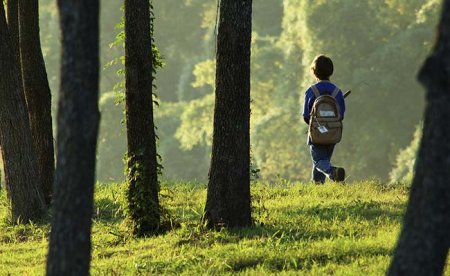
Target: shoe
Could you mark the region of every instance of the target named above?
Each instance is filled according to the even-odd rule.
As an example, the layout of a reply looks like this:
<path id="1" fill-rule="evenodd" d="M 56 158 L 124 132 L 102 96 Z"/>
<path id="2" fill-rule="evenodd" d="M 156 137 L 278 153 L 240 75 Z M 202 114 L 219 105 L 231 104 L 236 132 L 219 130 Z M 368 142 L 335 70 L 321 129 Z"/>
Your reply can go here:
<path id="1" fill-rule="evenodd" d="M 336 167 L 332 167 L 332 173 L 330 179 L 337 182 L 343 182 L 345 179 L 345 172 L 344 168 Z"/>

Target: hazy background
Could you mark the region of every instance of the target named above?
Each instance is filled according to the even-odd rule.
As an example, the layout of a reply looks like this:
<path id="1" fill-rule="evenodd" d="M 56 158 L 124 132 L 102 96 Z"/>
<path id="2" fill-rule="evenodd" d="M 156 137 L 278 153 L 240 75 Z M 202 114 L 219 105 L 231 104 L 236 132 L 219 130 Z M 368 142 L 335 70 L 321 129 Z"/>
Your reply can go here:
<path id="1" fill-rule="evenodd" d="M 311 163 L 306 142 L 306 127 L 301 117 L 304 91 L 314 81 L 308 70 L 314 56 L 320 53 L 328 54 L 335 62 L 335 73 L 332 79 L 344 91 L 352 89 L 353 93 L 348 99 L 343 141 L 337 146 L 334 157 L 335 164 L 345 167 L 351 180 L 371 178 L 394 181 L 410 178 L 419 139 L 424 102 L 423 90 L 415 79 L 418 70 L 432 46 L 433 34 L 438 18 L 441 0 L 434 0 L 253 0 L 252 97 L 251 141 L 253 167 L 260 169 L 260 176 L 269 181 L 285 178 L 292 180 L 309 180 Z M 154 110 L 165 179 L 206 180 L 208 174 L 212 128 L 214 97 L 214 68 L 216 1 L 206 0 L 154 0 L 156 42 L 164 59 L 165 67 L 158 71 L 156 83 L 160 106 Z M 122 68 L 120 57 L 124 54 L 121 45 L 109 47 L 120 30 L 115 28 L 122 16 L 121 1 L 103 0 L 101 4 L 101 61 L 104 66 L 112 61 L 112 65 L 101 71 L 101 95 L 100 106 L 102 117 L 97 159 L 97 178 L 101 181 L 119 181 L 124 179 L 122 159 L 126 149 L 123 104 L 116 103 L 120 98 L 120 85 L 114 88 L 124 77 L 115 73 Z M 41 39 L 56 111 L 59 75 L 59 29 L 55 1 L 40 0 Z"/>

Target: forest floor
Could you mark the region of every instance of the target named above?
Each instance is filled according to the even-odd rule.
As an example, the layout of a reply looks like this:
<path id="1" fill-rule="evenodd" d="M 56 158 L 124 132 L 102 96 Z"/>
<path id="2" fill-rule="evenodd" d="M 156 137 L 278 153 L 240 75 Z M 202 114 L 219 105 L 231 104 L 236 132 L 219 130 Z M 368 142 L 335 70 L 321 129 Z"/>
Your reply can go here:
<path id="1" fill-rule="evenodd" d="M 255 227 L 233 230 L 209 231 L 200 226 L 200 220 L 206 197 L 206 185 L 196 183 L 162 183 L 161 200 L 168 213 L 166 220 L 171 220 L 175 228 L 161 235 L 139 239 L 132 238 L 125 229 L 124 219 L 123 184 L 97 184 L 93 228 L 93 245 L 91 275 L 204 274 L 252 274 L 256 275 L 278 273 L 289 275 L 322 275 L 326 274 L 343 275 L 383 275 L 387 269 L 400 228 L 409 189 L 401 185 L 390 187 L 374 182 L 339 184 L 314 185 L 283 182 L 278 185 L 252 184 Z M 11 226 L 4 219 L 0 223 L 0 275 L 43 275 L 49 234 L 49 225 Z M 6 217 L 4 193 L 0 200 L 0 216 Z M 450 266 L 447 265 L 445 274 L 450 276 Z"/>

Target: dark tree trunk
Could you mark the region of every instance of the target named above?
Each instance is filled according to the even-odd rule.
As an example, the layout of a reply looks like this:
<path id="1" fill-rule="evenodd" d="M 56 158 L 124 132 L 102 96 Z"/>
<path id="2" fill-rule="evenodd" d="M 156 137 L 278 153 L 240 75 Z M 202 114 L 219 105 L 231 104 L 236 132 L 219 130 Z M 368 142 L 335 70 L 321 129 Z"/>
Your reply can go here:
<path id="1" fill-rule="evenodd" d="M 159 203 L 158 197 L 159 187 L 157 176 L 157 162 L 155 134 L 153 117 L 152 84 L 152 58 L 150 28 L 150 13 L 149 0 L 125 0 L 125 58 L 126 80 L 126 119 L 128 146 L 127 160 L 129 189 L 128 191 L 129 213 L 134 225 L 134 234 L 140 236 L 151 234 L 158 230 L 160 224 Z"/>
<path id="2" fill-rule="evenodd" d="M 8 27 L 11 39 L 11 43 L 14 54 L 18 68 L 18 71 L 21 72 L 20 56 L 19 43 L 19 32 L 18 9 L 18 0 L 6 0 L 7 9 L 6 12 Z M 19 86 L 21 91 L 23 91 L 23 85 L 22 76 L 20 72 L 19 79 Z M 23 98 L 23 102 L 26 102 L 23 93 L 20 94 Z M 1 190 L 1 184 L 0 187 Z"/>
<path id="3" fill-rule="evenodd" d="M 39 24 L 38 1 L 32 0 L 19 0 L 20 50 L 23 84 L 29 115 L 30 123 L 35 151 L 37 156 L 39 173 L 40 176 L 45 200 L 48 206 L 50 205 L 51 196 L 54 176 L 54 166 L 55 168 L 51 110 L 51 95 L 44 61 L 41 49 L 39 33 Z"/>
<path id="4" fill-rule="evenodd" d="M 220 15 L 218 31 L 216 60 L 216 94 L 214 114 L 214 124 L 212 154 L 206 205 L 204 218 L 210 227 L 217 226 L 239 227 L 251 225 L 250 175 L 250 136 L 249 132 L 250 122 L 250 60 L 252 5 L 252 0 L 221 0 L 220 5 Z"/>
<path id="5" fill-rule="evenodd" d="M 95 177 L 96 143 L 100 116 L 98 108 L 99 76 L 99 0 L 58 0 L 62 38 L 62 57 L 60 95 L 58 104 L 57 133 L 57 160 L 56 173 L 52 205 L 53 209 L 53 217 L 47 264 L 47 275 L 88 275 L 91 256 L 91 223 L 93 208 L 93 197 Z"/>
<path id="6" fill-rule="evenodd" d="M 442 16 L 438 30 L 438 39 L 434 51 L 426 61 L 419 74 L 419 79 L 427 89 L 427 105 L 425 113 L 423 136 L 418 155 L 416 169 L 402 231 L 400 235 L 394 257 L 389 270 L 389 275 L 442 275 L 450 245 L 450 142 L 450 130 L 449 126 L 450 118 L 449 108 L 450 104 L 450 0 L 444 1 Z"/>
<path id="7" fill-rule="evenodd" d="M 6 187 L 8 199 L 11 203 L 11 214 L 13 223 L 19 220 L 26 222 L 39 220 L 45 215 L 46 209 L 39 180 L 38 167 L 37 161 L 32 142 L 31 134 L 26 106 L 20 84 L 18 65 L 17 60 L 14 55 L 11 39 L 6 22 L 4 10 L 3 1 L 1 1 L 0 6 L 0 141 L 4 166 Z"/>
<path id="8" fill-rule="evenodd" d="M 20 55 L 19 46 L 19 36 L 18 13 L 18 0 L 6 0 L 7 9 L 6 12 L 8 27 L 11 39 L 11 45 L 13 45 L 12 49 L 13 49 L 16 60 L 18 67 L 18 71 L 21 72 Z M 20 80 L 19 82 L 20 90 L 23 91 L 23 87 L 21 75 L 20 76 Z M 1 190 L 1 184 L 0 187 Z M 0 151 L 1 153 L 1 148 Z M 1 183 L 1 178 L 0 181 Z"/>
<path id="9" fill-rule="evenodd" d="M 22 67 L 20 63 L 20 59 L 19 38 L 19 0 L 8 0 L 6 1 L 7 5 L 6 15 L 8 18 L 8 25 L 10 36 L 11 34 L 12 47 L 14 54 L 17 59 L 18 63 L 19 72 L 22 72 Z M 20 85 L 21 89 L 23 89 L 22 84 L 22 75 L 20 75 Z"/>

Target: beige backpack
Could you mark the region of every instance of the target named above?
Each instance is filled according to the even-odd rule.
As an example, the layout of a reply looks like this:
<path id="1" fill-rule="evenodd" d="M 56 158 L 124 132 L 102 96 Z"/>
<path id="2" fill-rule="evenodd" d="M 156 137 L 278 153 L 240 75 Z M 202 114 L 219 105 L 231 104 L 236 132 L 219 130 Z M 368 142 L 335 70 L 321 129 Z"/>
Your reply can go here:
<path id="1" fill-rule="evenodd" d="M 331 95 L 321 95 L 315 84 L 311 87 L 316 98 L 313 104 L 310 116 L 309 135 L 312 143 L 318 145 L 327 145 L 339 143 L 341 139 L 343 127 L 339 104 L 336 100 L 336 97 L 339 91 L 339 88 L 335 88 Z"/>

